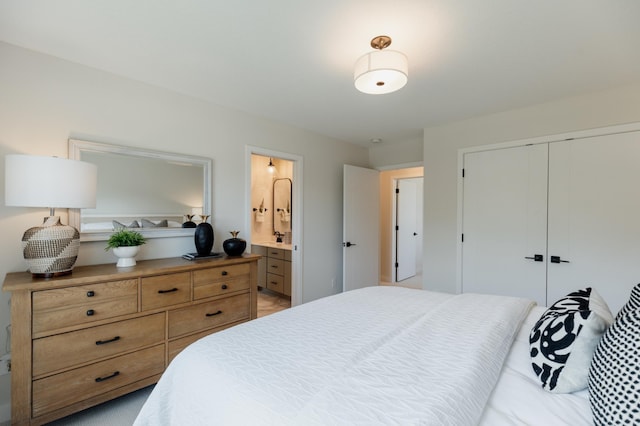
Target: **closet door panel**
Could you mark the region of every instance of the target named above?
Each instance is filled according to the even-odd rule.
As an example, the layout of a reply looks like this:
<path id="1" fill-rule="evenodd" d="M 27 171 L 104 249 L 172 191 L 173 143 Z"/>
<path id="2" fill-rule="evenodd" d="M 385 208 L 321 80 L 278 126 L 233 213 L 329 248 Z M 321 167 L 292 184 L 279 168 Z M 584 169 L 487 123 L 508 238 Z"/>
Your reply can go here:
<path id="1" fill-rule="evenodd" d="M 497 294 L 530 298 L 543 305 L 546 300 L 546 271 L 545 262 L 527 258 L 539 254 L 546 260 L 547 181 L 548 145 L 542 144 L 464 154 L 465 174 L 463 188 L 463 225 L 464 241 L 462 245 L 462 292 Z"/>
<path id="2" fill-rule="evenodd" d="M 640 132 L 634 132 L 552 143 L 549 148 L 549 196 L 548 255 L 560 257 L 561 263 L 548 263 L 548 303 L 552 303 L 559 298 L 574 290 L 588 286 L 594 287 L 605 299 L 614 313 L 625 303 L 633 286 L 640 281 L 640 166 Z"/>

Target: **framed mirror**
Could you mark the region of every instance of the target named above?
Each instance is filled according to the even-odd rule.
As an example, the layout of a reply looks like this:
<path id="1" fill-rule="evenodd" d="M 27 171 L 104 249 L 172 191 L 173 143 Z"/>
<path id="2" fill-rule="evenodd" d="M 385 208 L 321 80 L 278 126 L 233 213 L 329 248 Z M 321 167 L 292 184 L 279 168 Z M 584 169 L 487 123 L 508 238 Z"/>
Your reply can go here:
<path id="1" fill-rule="evenodd" d="M 291 232 L 292 190 L 292 181 L 288 178 L 281 178 L 273 180 L 273 228 L 274 234 L 279 233 L 284 235 L 287 232 Z"/>
<path id="2" fill-rule="evenodd" d="M 199 214 L 211 215 L 211 193 L 212 161 L 207 158 L 86 141 L 69 139 L 69 158 L 93 163 L 98 166 L 96 209 L 69 209 L 69 223 L 81 232 L 81 241 L 93 241 L 106 240 L 117 228 L 131 228 L 141 233 L 147 238 L 193 235 L 195 229 L 181 227 L 189 215 L 195 215 L 194 222 L 200 220 Z"/>

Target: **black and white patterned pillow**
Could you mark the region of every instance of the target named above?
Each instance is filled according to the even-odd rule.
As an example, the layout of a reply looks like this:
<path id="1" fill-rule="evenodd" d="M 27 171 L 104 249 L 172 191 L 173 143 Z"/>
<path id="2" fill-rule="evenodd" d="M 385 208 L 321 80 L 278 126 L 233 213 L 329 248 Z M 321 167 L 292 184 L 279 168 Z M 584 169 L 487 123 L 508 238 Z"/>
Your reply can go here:
<path id="1" fill-rule="evenodd" d="M 606 303 L 596 291 L 591 288 L 585 288 L 569 294 L 548 308 L 531 330 L 529 341 L 532 367 L 541 382 L 543 389 L 555 393 L 569 393 L 587 388 L 588 371 L 594 351 L 604 332 L 614 320 Z"/>
<path id="2" fill-rule="evenodd" d="M 589 371 L 588 380 L 589 397 L 595 425 L 640 425 L 640 308 L 625 313 L 617 318 L 615 322 L 605 333 L 595 351 Z"/>
<path id="3" fill-rule="evenodd" d="M 633 310 L 640 309 L 640 284 L 637 284 L 632 290 L 628 301 L 621 309 L 617 314 L 616 319 L 629 312 Z"/>

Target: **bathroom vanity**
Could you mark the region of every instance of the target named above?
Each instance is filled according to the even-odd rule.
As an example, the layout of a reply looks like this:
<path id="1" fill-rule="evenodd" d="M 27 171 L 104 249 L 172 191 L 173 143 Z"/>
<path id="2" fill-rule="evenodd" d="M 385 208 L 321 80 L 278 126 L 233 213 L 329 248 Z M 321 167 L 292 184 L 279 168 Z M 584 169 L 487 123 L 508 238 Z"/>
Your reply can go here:
<path id="1" fill-rule="evenodd" d="M 291 297 L 291 274 L 292 244 L 269 242 L 263 242 L 256 244 L 252 244 L 251 252 L 262 256 L 258 262 L 258 286 Z"/>

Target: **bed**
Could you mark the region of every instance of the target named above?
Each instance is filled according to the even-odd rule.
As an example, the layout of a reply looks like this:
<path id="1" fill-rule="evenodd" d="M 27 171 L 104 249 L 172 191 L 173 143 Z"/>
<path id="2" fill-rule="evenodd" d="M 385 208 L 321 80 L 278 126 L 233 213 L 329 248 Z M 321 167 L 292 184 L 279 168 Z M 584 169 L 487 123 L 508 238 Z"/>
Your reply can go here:
<path id="1" fill-rule="evenodd" d="M 135 425 L 290 425 L 327 424 L 370 425 L 375 424 L 420 425 L 591 425 L 592 418 L 587 391 L 555 394 L 543 390 L 531 367 L 529 333 L 545 309 L 528 300 L 513 297 L 467 294 L 456 295 L 388 286 L 378 286 L 347 292 L 317 300 L 210 335 L 189 346 L 174 359 L 159 381 L 136 419 Z"/>

